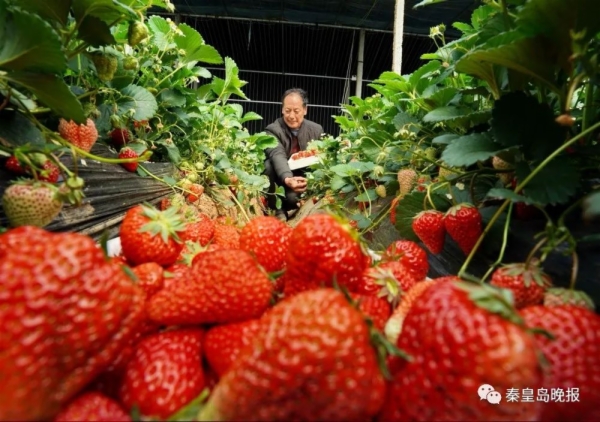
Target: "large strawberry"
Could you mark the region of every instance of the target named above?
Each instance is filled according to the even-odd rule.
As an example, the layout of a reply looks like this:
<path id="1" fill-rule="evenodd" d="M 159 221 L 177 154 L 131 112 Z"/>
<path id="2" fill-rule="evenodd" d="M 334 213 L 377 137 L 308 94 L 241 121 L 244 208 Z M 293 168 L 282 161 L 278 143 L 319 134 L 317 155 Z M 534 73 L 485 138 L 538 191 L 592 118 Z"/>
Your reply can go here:
<path id="1" fill-rule="evenodd" d="M 246 321 L 215 326 L 207 331 L 204 340 L 203 348 L 207 362 L 219 377 L 223 376 L 235 362 L 239 357 L 242 350 L 252 342 L 259 329 L 260 319 L 251 319 Z"/>
<path id="2" fill-rule="evenodd" d="M 458 245 L 466 256 L 471 252 L 482 233 L 482 218 L 478 210 L 473 205 L 466 203 L 461 203 L 450 208 L 446 213 L 444 217 L 444 223 L 447 232 L 450 236 Z"/>
<path id="3" fill-rule="evenodd" d="M 504 401 L 509 388 L 520 392 L 526 388 L 535 391 L 543 385 L 543 374 L 534 339 L 528 332 L 505 296 L 499 291 L 491 287 L 462 282 L 447 282 L 434 285 L 423 292 L 413 304 L 404 322 L 397 346 L 411 357 L 411 361 L 401 361 L 399 365 L 393 365 L 393 381 L 380 420 L 413 420 L 417 421 L 442 420 L 456 421 L 477 420 L 536 420 L 539 410 L 537 403 Z M 501 396 L 502 403 L 495 405 L 479 397 L 477 389 L 484 384 L 492 386 Z"/>
<path id="4" fill-rule="evenodd" d="M 369 420 L 377 414 L 383 402 L 385 391 L 385 382 L 378 368 L 376 354 L 370 343 L 369 331 L 360 312 L 351 306 L 341 292 L 327 288 L 300 293 L 279 303 L 263 317 L 252 347 L 245 349 L 239 358 L 219 382 L 198 418 L 202 421 L 256 420 Z"/>
<path id="5" fill-rule="evenodd" d="M 369 266 L 369 257 L 365 253 L 356 233 L 353 229 L 330 214 L 312 214 L 300 221 L 291 233 L 286 260 L 286 270 L 289 274 L 285 288 L 286 296 L 291 290 L 298 291 L 308 290 L 322 285 L 331 286 L 335 283 L 352 291 L 361 281 L 364 270 Z M 298 281 L 303 284 L 299 286 L 293 286 Z"/>
<path id="6" fill-rule="evenodd" d="M 201 354 L 203 331 L 196 328 L 190 328 L 167 331 L 155 334 L 144 339 L 137 345 L 133 359 L 128 363 L 124 379 L 120 389 L 120 397 L 123 404 L 130 409 L 136 405 L 142 415 L 149 417 L 155 417 L 165 420 L 200 394 L 205 385 Z"/>
<path id="7" fill-rule="evenodd" d="M 143 292 L 135 286 L 120 266 L 106 261 L 102 251 L 93 239 L 77 233 L 51 233 L 35 228 L 22 228 L 0 235 L 0 319 L 2 326 L 0 333 L 0 398 L 0 420 L 37 420 L 50 419 L 86 385 L 115 359 L 123 347 L 129 343 L 142 323 L 144 298 Z"/>
<path id="8" fill-rule="evenodd" d="M 183 246 L 179 236 L 186 228 L 174 207 L 164 211 L 160 211 L 150 206 L 144 205 L 138 205 L 128 210 L 122 222 L 120 229 L 120 237 L 123 253 L 130 263 L 137 265 L 148 262 L 155 262 L 165 267 L 175 263 Z"/>
<path id="9" fill-rule="evenodd" d="M 547 289 L 552 286 L 552 280 L 539 266 L 535 261 L 528 264 L 524 263 L 515 263 L 502 266 L 495 270 L 491 279 L 490 284 L 500 288 L 511 290 L 515 305 L 518 310 L 527 306 L 542 304 L 544 298 L 544 294 Z"/>
<path id="10" fill-rule="evenodd" d="M 2 196 L 2 206 L 10 224 L 14 227 L 27 225 L 44 227 L 51 223 L 59 214 L 62 209 L 63 205 L 62 201 L 58 198 L 58 189 L 54 186 L 46 182 L 40 182 L 33 180 L 23 180 L 12 183 L 5 191 Z"/>
<path id="11" fill-rule="evenodd" d="M 91 391 L 81 395 L 74 400 L 54 418 L 54 422 L 94 421 L 103 422 L 130 422 L 132 419 L 121 407 L 117 402 L 99 392 Z"/>
<path id="12" fill-rule="evenodd" d="M 287 252 L 289 239 L 292 231 L 291 227 L 274 217 L 270 216 L 261 216 L 251 220 L 241 231 L 240 240 L 240 248 L 252 253 L 267 272 L 274 272 L 282 269 L 285 263 L 285 259 Z"/>
<path id="13" fill-rule="evenodd" d="M 151 319 L 159 323 L 167 325 L 235 322 L 258 317 L 267 309 L 272 295 L 273 285 L 265 273 L 248 252 L 239 250 L 219 250 L 202 254 L 202 259 L 195 263 L 188 275 L 188 280 L 165 288 L 151 298 L 148 307 L 148 313 Z"/>
<path id="14" fill-rule="evenodd" d="M 215 223 L 206 214 L 198 213 L 197 219 L 186 224 L 185 231 L 181 234 L 182 240 L 187 241 L 196 242 L 205 247 L 213 238 L 215 231 Z"/>
<path id="15" fill-rule="evenodd" d="M 543 386 L 547 395 L 539 420 L 548 421 L 600 421 L 600 409 L 597 404 L 600 400 L 600 317 L 591 311 L 577 306 L 562 305 L 549 307 L 543 306 L 531 306 L 520 311 L 529 327 L 544 330 L 551 335 L 550 339 L 547 334 L 541 333 L 536 335 L 536 341 L 549 364 L 549 375 L 544 382 Z M 536 395 L 539 401 L 541 391 L 537 390 Z"/>
<path id="16" fill-rule="evenodd" d="M 398 261 L 404 265 L 412 274 L 414 278 L 418 281 L 424 280 L 427 276 L 429 270 L 429 266 L 427 254 L 417 243 L 407 240 L 400 240 L 394 242 L 387 247 L 382 257 L 383 261 Z"/>
<path id="17" fill-rule="evenodd" d="M 215 229 L 213 239 L 213 243 L 224 248 L 231 249 L 239 249 L 240 233 L 237 227 L 223 220 L 215 221 Z"/>
<path id="18" fill-rule="evenodd" d="M 63 119 L 60 119 L 58 129 L 61 136 L 75 146 L 85 151 L 89 152 L 97 140 L 98 138 L 98 133 L 95 124 L 91 119 L 87 119 L 86 124 L 78 124 L 71 120 L 67 121 Z"/>
<path id="19" fill-rule="evenodd" d="M 442 252 L 444 244 L 446 233 L 444 222 L 444 215 L 442 212 L 435 210 L 430 210 L 426 211 L 422 211 L 415 216 L 412 223 L 412 228 L 414 232 L 429 250 L 432 254 L 438 254 Z"/>

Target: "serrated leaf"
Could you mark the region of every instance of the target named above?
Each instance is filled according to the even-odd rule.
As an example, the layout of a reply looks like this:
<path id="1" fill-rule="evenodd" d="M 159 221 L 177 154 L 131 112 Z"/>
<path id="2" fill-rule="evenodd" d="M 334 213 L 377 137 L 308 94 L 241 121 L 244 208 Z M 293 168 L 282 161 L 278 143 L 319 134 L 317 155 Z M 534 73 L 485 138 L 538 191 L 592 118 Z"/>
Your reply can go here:
<path id="1" fill-rule="evenodd" d="M 486 110 L 482 111 L 474 111 L 467 107 L 446 106 L 435 109 L 430 112 L 423 117 L 423 121 L 427 123 L 432 123 L 445 122 L 451 124 L 470 127 L 487 122 L 491 115 L 491 111 Z"/>
<path id="2" fill-rule="evenodd" d="M 167 143 L 166 140 L 158 140 L 160 141 L 156 141 L 156 143 L 161 145 L 166 149 L 169 159 L 172 163 L 178 164 L 181 160 L 181 155 L 179 149 L 173 142 Z"/>
<path id="3" fill-rule="evenodd" d="M 13 72 L 7 75 L 8 80 L 27 89 L 35 95 L 41 103 L 43 103 L 61 117 L 68 120 L 71 119 L 82 124 L 85 120 L 85 115 L 81 104 L 63 80 L 54 75 L 25 72 Z"/>
<path id="4" fill-rule="evenodd" d="M 153 41 L 156 46 L 162 51 L 166 50 L 170 48 L 176 44 L 169 40 L 170 25 L 164 18 L 157 16 L 153 16 L 148 19 L 147 24 L 148 27 L 153 36 Z"/>
<path id="5" fill-rule="evenodd" d="M 456 22 L 452 24 L 452 26 L 460 31 L 465 35 L 469 35 L 475 33 L 475 31 L 473 27 L 466 23 Z"/>
<path id="6" fill-rule="evenodd" d="M 253 135 L 255 136 L 254 141 L 256 144 L 257 148 L 263 150 L 269 148 L 273 148 L 277 146 L 278 142 L 278 140 L 274 137 L 270 135 Z"/>
<path id="7" fill-rule="evenodd" d="M 440 69 L 441 65 L 440 61 L 430 61 L 419 68 L 412 73 L 409 77 L 408 82 L 414 89 L 422 78 L 427 77 L 431 73 Z"/>
<path id="8" fill-rule="evenodd" d="M 507 31 L 489 39 L 485 44 L 472 51 L 465 54 L 456 64 L 456 71 L 476 76 L 488 82 L 495 93 L 498 94 L 498 89 L 494 69 L 491 65 L 500 65 L 532 77 L 554 89 L 554 60 L 549 51 L 551 47 L 544 42 L 536 38 L 530 38 L 523 32 L 519 30 Z"/>
<path id="9" fill-rule="evenodd" d="M 413 217 L 423 209 L 425 202 L 430 207 L 429 203 L 425 201 L 426 194 L 423 192 L 414 192 L 407 195 L 398 202 L 396 209 L 396 222 L 395 226 L 402 238 L 408 240 L 419 241 L 419 239 L 413 231 L 412 226 Z M 433 193 L 431 197 L 438 210 L 443 211 L 447 210 L 450 205 L 449 201 L 443 196 L 441 194 Z"/>
<path id="10" fill-rule="evenodd" d="M 350 165 L 346 164 L 339 164 L 330 168 L 330 170 L 340 177 L 347 177 L 356 174 L 356 170 L 351 167 Z"/>
<path id="11" fill-rule="evenodd" d="M 27 11 L 38 15 L 45 19 L 57 21 L 62 25 L 66 25 L 70 7 L 71 7 L 71 0 L 46 0 L 42 1 L 38 0 L 15 0 L 19 7 Z"/>
<path id="12" fill-rule="evenodd" d="M 0 115 L 0 144 L 15 147 L 30 144 L 28 145 L 41 147 L 44 146 L 45 142 L 44 136 L 36 126 L 20 113 L 16 112 L 12 112 L 4 110 Z"/>
<path id="13" fill-rule="evenodd" d="M 177 27 L 182 31 L 183 35 L 179 35 L 175 36 L 175 42 L 179 48 L 185 50 L 186 54 L 181 58 L 182 62 L 195 62 L 199 61 L 212 64 L 222 64 L 223 60 L 220 54 L 211 46 L 205 44 L 201 35 L 193 28 L 186 24 L 181 24 Z"/>
<path id="14" fill-rule="evenodd" d="M 460 137 L 460 135 L 452 134 L 444 134 L 436 137 L 432 139 L 432 143 L 437 144 L 449 144 L 454 140 Z"/>
<path id="15" fill-rule="evenodd" d="M 454 139 L 443 151 L 441 159 L 449 166 L 454 167 L 468 166 L 480 161 L 486 160 L 504 149 L 492 140 L 487 133 L 476 133 Z"/>
<path id="16" fill-rule="evenodd" d="M 167 89 L 160 92 L 159 99 L 163 104 L 169 107 L 180 107 L 186 104 L 186 97 L 179 92 L 173 89 Z"/>
<path id="17" fill-rule="evenodd" d="M 369 189 L 354 198 L 356 202 L 366 202 L 375 200 L 378 197 L 375 191 L 375 189 Z"/>
<path id="18" fill-rule="evenodd" d="M 116 41 L 108 25 L 100 19 L 94 16 L 87 16 L 81 20 L 78 30 L 79 38 L 88 43 L 92 46 L 97 47 L 115 44 Z"/>
<path id="19" fill-rule="evenodd" d="M 118 102 L 118 108 L 120 114 L 127 112 L 130 109 L 134 109 L 135 113 L 133 119 L 138 121 L 143 120 L 147 120 L 153 117 L 158 107 L 156 100 L 153 94 L 143 87 L 136 85 L 129 85 L 120 91 L 122 96 Z"/>
<path id="20" fill-rule="evenodd" d="M 346 179 L 339 175 L 334 175 L 330 182 L 330 186 L 333 191 L 337 191 L 342 189 L 347 183 Z"/>
<path id="21" fill-rule="evenodd" d="M 494 188 L 490 189 L 486 196 L 492 199 L 508 199 L 514 203 L 519 203 L 517 202 L 524 203 L 530 205 L 536 205 L 536 202 L 527 197 L 517 194 L 513 191 L 508 189 L 502 188 Z"/>
<path id="22" fill-rule="evenodd" d="M 254 112 L 250 111 L 243 115 L 243 116 L 240 120 L 241 123 L 244 123 L 250 121 L 261 120 L 264 118 L 258 114 Z"/>
<path id="23" fill-rule="evenodd" d="M 440 89 L 428 96 L 423 97 L 424 102 L 434 107 L 440 107 L 447 106 L 448 104 L 457 94 L 459 92 L 457 88 L 451 87 L 446 87 L 441 89 Z"/>
<path id="24" fill-rule="evenodd" d="M 0 2 L 0 40 L 0 69 L 5 69 L 19 71 L 35 71 L 47 73 L 61 74 L 67 68 L 67 61 L 62 49 L 62 44 L 59 36 L 49 24 L 36 15 L 16 10 L 9 14 L 4 3 Z"/>
<path id="25" fill-rule="evenodd" d="M 139 18 L 136 12 L 128 6 L 116 0 L 73 0 L 72 6 L 75 18 L 78 23 L 81 23 L 84 18 L 88 16 L 94 16 L 106 22 L 113 22 L 123 17 L 124 16 L 130 19 L 137 19 Z"/>
<path id="26" fill-rule="evenodd" d="M 392 122 L 396 128 L 396 130 L 400 130 L 406 126 L 409 131 L 417 133 L 420 129 L 418 120 L 413 116 L 407 113 L 403 112 L 399 112 L 394 118 Z"/>
<path id="27" fill-rule="evenodd" d="M 555 122 L 553 112 L 548 105 L 539 103 L 535 98 L 528 96 L 521 92 L 507 94 L 495 103 L 492 113 L 491 128 L 491 134 L 497 142 L 506 147 L 521 146 L 526 156 L 530 159 L 543 159 L 561 146 L 565 138 L 565 129 Z"/>
<path id="28" fill-rule="evenodd" d="M 527 185 L 524 189 L 524 194 L 532 200 L 542 205 L 553 205 L 566 203 L 577 191 L 580 185 L 581 175 L 578 169 L 572 161 L 565 157 L 557 157 L 546 165 Z M 516 174 L 518 182 L 521 183 L 532 171 L 535 167 L 525 162 L 519 162 L 516 166 Z"/>

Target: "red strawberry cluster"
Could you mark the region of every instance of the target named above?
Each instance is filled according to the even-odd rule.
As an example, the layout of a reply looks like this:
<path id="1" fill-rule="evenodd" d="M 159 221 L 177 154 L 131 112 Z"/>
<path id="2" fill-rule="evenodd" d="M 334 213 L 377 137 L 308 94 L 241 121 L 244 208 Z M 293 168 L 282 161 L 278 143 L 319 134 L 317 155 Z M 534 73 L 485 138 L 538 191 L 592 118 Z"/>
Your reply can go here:
<path id="1" fill-rule="evenodd" d="M 311 214 L 292 228 L 272 216 L 258 217 L 239 228 L 227 217 L 212 218 L 171 204 L 163 211 L 146 205 L 130 208 L 119 229 L 123 255 L 107 259 L 92 238 L 72 233 L 53 234 L 33 227 L 21 227 L 0 235 L 0 317 L 3 324 L 0 360 L 0 420 L 132 420 L 133 410 L 143 419 L 216 421 L 239 420 L 597 420 L 599 416 L 596 403 L 600 398 L 600 317 L 587 308 L 588 300 L 583 294 L 568 294 L 549 287 L 552 283 L 535 262 L 500 267 L 492 277 L 492 286 L 469 283 L 453 275 L 430 280 L 427 253 L 415 241 L 396 240 L 377 256 L 368 251 L 349 222 L 329 214 Z M 478 387 L 487 383 L 504 394 L 510 389 L 580 388 L 579 402 L 507 402 L 495 405 L 479 398 Z M 442 219 L 464 219 L 458 210 Z M 518 294 L 522 286 L 532 290 Z"/>
<path id="2" fill-rule="evenodd" d="M 317 150 L 312 149 L 314 150 L 305 150 L 292 154 L 291 159 L 292 160 L 299 160 L 299 159 L 312 157 L 317 155 Z"/>

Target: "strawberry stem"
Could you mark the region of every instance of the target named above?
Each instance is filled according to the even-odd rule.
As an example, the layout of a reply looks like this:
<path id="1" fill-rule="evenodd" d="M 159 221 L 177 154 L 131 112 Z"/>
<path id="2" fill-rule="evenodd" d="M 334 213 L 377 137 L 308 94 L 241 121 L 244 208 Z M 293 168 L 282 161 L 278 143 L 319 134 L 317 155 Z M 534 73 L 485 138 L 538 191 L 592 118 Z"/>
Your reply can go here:
<path id="1" fill-rule="evenodd" d="M 481 282 L 484 283 L 486 279 L 490 276 L 497 266 L 501 264 L 503 260 L 507 244 L 509 228 L 514 204 L 510 202 L 509 208 L 507 212 L 507 216 L 504 227 L 503 234 L 503 239 L 501 249 L 498 257 L 496 261 L 492 264 L 488 270 L 481 279 Z"/>
<path id="2" fill-rule="evenodd" d="M 525 262 L 525 268 L 529 268 L 531 262 L 538 251 L 548 240 L 548 238 L 544 238 L 535 245 L 529 253 Z"/>
<path id="3" fill-rule="evenodd" d="M 570 290 L 574 290 L 578 273 L 579 260 L 576 251 L 573 251 L 572 256 L 572 268 L 570 282 L 569 288 Z"/>

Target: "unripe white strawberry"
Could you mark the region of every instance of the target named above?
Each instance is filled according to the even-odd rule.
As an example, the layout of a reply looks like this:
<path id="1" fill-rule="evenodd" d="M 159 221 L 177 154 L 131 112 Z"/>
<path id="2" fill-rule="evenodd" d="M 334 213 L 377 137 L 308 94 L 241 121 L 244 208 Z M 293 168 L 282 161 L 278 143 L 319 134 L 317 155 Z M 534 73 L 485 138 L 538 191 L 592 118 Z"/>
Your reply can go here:
<path id="1" fill-rule="evenodd" d="M 28 225 L 40 227 L 44 227 L 51 223 L 58 215 L 62 209 L 63 203 L 57 197 L 58 188 L 50 183 L 32 180 L 22 180 L 14 183 L 7 188 L 2 197 L 2 205 L 5 213 L 11 225 L 15 227 Z"/>

